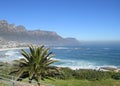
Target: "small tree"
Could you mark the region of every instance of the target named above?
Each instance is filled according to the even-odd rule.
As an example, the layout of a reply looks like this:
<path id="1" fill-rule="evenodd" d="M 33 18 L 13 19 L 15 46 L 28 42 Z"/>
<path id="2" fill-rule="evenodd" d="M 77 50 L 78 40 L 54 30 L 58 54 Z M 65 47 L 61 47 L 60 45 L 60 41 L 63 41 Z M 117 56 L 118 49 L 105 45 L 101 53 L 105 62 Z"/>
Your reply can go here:
<path id="1" fill-rule="evenodd" d="M 44 46 L 37 47 L 33 46 L 29 46 L 29 52 L 26 51 L 22 49 L 21 52 L 21 54 L 25 57 L 19 60 L 15 60 L 15 62 L 19 63 L 19 67 L 17 71 L 17 80 L 21 77 L 26 76 L 24 77 L 29 77 L 29 79 L 30 83 L 32 79 L 33 81 L 33 79 L 37 81 L 39 86 L 40 86 L 40 85 L 39 81 L 42 80 L 44 80 L 44 78 L 49 78 L 50 73 L 53 74 L 56 72 L 59 72 L 58 68 L 54 66 L 51 66 L 52 62 L 53 63 L 58 61 L 52 59 L 52 57 L 55 55 L 51 52 L 49 52 L 49 48 L 45 48 Z"/>

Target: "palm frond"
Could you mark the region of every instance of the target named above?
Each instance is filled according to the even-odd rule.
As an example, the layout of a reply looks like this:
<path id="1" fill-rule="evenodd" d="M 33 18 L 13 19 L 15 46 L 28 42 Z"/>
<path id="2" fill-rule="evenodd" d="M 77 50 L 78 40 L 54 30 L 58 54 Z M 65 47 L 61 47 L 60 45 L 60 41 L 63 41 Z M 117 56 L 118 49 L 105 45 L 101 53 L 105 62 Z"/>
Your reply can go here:
<path id="1" fill-rule="evenodd" d="M 20 78 L 20 77 L 24 72 L 28 71 L 28 68 L 26 67 L 22 67 L 24 68 L 21 68 L 18 72 L 16 80 Z"/>
<path id="2" fill-rule="evenodd" d="M 18 70 L 17 75 L 18 73 L 17 79 L 25 73 L 27 73 L 29 75 L 29 79 L 33 79 L 34 77 L 38 82 L 39 80 L 40 79 L 48 78 L 48 76 L 46 75 L 50 75 L 47 73 L 51 73 L 51 74 L 57 71 L 57 68 L 50 65 L 54 63 L 54 62 L 58 62 L 58 60 L 51 59 L 55 56 L 54 55 L 52 52 L 49 52 L 49 48 L 45 48 L 44 45 L 40 46 L 41 47 L 36 47 L 31 45 L 30 47 L 29 45 L 29 52 L 26 51 L 22 49 L 21 52 L 21 54 L 25 57 L 19 60 L 15 60 L 16 63 L 19 63 L 19 66 L 17 72 Z"/>
<path id="3" fill-rule="evenodd" d="M 29 47 L 30 52 L 29 55 L 34 57 L 35 55 L 35 49 L 32 45 L 30 46 Z"/>
<path id="4" fill-rule="evenodd" d="M 25 50 L 21 49 L 21 53 L 26 59 L 26 60 L 30 61 L 30 56 L 29 55 Z"/>

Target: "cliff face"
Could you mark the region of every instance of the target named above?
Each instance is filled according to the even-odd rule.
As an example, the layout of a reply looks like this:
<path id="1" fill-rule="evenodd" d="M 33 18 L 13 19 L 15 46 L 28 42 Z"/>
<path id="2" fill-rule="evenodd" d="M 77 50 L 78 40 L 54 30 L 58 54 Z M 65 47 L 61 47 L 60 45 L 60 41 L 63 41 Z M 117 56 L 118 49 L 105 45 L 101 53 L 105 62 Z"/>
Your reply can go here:
<path id="1" fill-rule="evenodd" d="M 78 45 L 79 43 L 80 42 L 75 39 L 73 38 L 66 38 L 68 39 L 63 38 L 60 36 L 55 32 L 50 31 L 36 30 L 30 31 L 28 30 L 23 26 L 22 25 L 16 26 L 13 24 L 7 24 L 9 23 L 5 20 L 1 20 L 0 23 L 0 37 L 5 40 L 8 41 L 12 41 L 24 43 L 29 43 L 38 44 L 53 45 L 59 45 L 57 46 L 62 45 Z"/>

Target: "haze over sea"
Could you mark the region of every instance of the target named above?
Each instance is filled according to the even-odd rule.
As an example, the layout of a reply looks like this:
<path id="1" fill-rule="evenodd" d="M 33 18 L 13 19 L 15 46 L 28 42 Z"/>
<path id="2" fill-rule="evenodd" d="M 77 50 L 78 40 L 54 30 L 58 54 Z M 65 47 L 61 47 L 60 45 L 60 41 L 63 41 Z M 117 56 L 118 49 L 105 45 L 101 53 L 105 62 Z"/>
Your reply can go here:
<path id="1" fill-rule="evenodd" d="M 116 44 L 84 44 L 80 46 L 65 46 L 63 47 L 59 46 L 55 47 L 51 47 L 51 51 L 54 52 L 55 56 L 54 60 L 55 59 L 57 59 L 60 61 L 56 63 L 53 65 L 60 67 L 69 67 L 73 69 L 85 68 L 90 69 L 99 69 L 101 67 L 120 67 L 120 44 L 118 43 Z M 23 58 L 24 57 L 20 54 L 20 50 L 18 49 L 16 50 L 12 50 L 0 51 L 0 61 L 11 61 L 17 59 Z"/>

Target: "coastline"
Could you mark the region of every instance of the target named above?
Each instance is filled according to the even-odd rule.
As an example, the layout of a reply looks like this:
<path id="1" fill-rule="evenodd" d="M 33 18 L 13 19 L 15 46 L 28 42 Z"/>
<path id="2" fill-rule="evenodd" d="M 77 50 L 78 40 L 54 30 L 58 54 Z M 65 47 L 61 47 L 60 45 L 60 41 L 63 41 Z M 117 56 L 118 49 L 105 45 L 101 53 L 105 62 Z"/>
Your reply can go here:
<path id="1" fill-rule="evenodd" d="M 22 49 L 27 49 L 29 47 L 16 47 L 12 48 L 1 48 L 0 51 L 4 51 L 11 50 Z"/>
<path id="2" fill-rule="evenodd" d="M 86 70 L 91 70 L 104 71 L 109 71 L 120 72 L 120 68 L 116 66 L 102 66 L 91 68 L 82 68 L 84 67 L 80 68 L 81 67 L 77 68 L 73 67 L 62 66 L 62 69 L 63 68 L 69 68 L 73 70 L 77 70 L 81 69 Z M 61 67 L 61 66 L 57 66 L 57 67 Z"/>
<path id="3" fill-rule="evenodd" d="M 107 65 L 108 66 L 102 66 L 96 67 L 98 66 L 90 68 L 89 67 L 87 68 L 82 68 L 84 67 L 80 68 L 79 66 L 74 66 L 76 67 L 73 66 L 72 68 L 72 66 L 68 68 L 74 69 L 72 70 L 81 69 L 90 69 L 104 71 L 116 71 L 116 72 L 120 71 L 120 67 L 115 66 L 111 66 Z M 17 50 L 24 49 L 28 49 L 28 47 L 24 47 L 20 46 L 22 47 L 10 47 L 0 48 L 0 51 L 4 51 Z M 57 66 L 57 65 L 55 66 L 60 67 L 62 66 Z M 63 67 L 64 67 L 64 66 L 63 65 Z M 65 65 L 65 67 L 66 67 L 66 66 Z"/>

